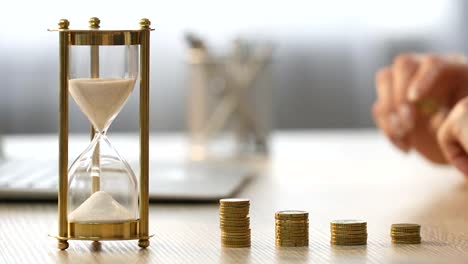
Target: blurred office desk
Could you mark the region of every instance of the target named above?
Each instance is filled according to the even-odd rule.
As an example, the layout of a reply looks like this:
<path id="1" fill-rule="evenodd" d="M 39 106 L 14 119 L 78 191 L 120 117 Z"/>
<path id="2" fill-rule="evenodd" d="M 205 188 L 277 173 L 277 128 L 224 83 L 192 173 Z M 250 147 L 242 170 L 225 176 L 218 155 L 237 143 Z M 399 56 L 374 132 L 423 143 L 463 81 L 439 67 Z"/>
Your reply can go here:
<path id="1" fill-rule="evenodd" d="M 225 249 L 220 247 L 217 204 L 152 204 L 150 209 L 151 231 L 155 235 L 148 250 L 139 250 L 136 241 L 118 242 L 104 242 L 100 249 L 93 248 L 90 242 L 70 241 L 70 248 L 66 251 L 57 251 L 55 239 L 49 238 L 47 234 L 56 232 L 56 204 L 0 203 L 0 263 L 39 263 L 43 262 L 74 263 L 271 263 L 279 262 L 344 263 L 445 263 L 468 262 L 468 188 L 462 176 L 453 169 L 429 165 L 414 154 L 407 155 L 401 154 L 388 145 L 382 136 L 373 131 L 310 131 L 312 132 L 276 133 L 273 139 L 273 155 L 271 167 L 265 173 L 252 180 L 238 196 L 251 198 L 252 245 L 251 249 Z M 302 209 L 310 212 L 310 246 L 306 248 L 275 248 L 274 213 L 280 209 Z M 346 247 L 331 247 L 329 241 L 329 221 L 342 218 L 355 218 L 368 220 L 368 246 Z M 392 245 L 389 238 L 390 225 L 395 222 L 414 222 L 422 224 L 423 243 L 419 245 Z M 169 142 L 180 149 L 184 139 L 180 136 L 155 136 L 151 152 L 158 153 L 158 142 Z M 25 142 L 21 137 L 6 137 L 6 143 L 10 151 L 15 148 L 11 144 Z"/>

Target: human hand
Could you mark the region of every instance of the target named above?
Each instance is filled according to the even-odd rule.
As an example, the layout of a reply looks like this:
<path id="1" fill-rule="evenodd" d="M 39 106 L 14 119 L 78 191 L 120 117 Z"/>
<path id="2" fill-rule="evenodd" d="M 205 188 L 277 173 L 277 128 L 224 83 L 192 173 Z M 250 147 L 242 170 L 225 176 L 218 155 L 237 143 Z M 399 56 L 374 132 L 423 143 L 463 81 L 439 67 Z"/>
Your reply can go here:
<path id="1" fill-rule="evenodd" d="M 373 109 L 374 118 L 376 122 L 393 144 L 405 152 L 414 149 L 431 161 L 438 163 L 446 163 L 447 161 L 437 141 L 437 131 L 450 109 L 460 100 L 468 94 L 468 67 L 460 56 L 443 57 L 430 55 L 410 55 L 399 55 L 392 65 L 379 71 L 376 77 L 376 86 L 378 99 L 375 103 Z"/>

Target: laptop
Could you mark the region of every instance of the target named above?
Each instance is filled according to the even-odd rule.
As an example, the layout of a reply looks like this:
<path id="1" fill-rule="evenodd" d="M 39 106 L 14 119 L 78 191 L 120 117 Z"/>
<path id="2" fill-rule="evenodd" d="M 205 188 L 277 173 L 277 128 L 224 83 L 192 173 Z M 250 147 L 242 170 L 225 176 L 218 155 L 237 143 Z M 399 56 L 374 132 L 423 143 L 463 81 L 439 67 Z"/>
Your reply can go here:
<path id="1" fill-rule="evenodd" d="M 238 191 L 256 174 L 256 170 L 250 165 L 240 162 L 191 161 L 150 160 L 150 177 L 149 196 L 151 201 L 215 201 L 221 198 L 235 196 Z M 56 159 L 28 159 L 4 156 L 0 158 L 0 201 L 36 200 L 41 201 L 57 199 L 58 176 L 58 163 Z M 138 161 L 130 160 L 130 164 L 136 173 L 138 170 Z"/>

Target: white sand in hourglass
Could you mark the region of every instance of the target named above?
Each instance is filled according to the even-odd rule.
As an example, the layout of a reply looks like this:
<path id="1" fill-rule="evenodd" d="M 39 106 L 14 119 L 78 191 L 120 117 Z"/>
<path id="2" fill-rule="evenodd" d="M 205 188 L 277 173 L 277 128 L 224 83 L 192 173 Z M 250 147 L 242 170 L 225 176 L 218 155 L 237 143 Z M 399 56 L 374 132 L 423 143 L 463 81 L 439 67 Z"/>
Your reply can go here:
<path id="1" fill-rule="evenodd" d="M 93 125 L 100 133 L 104 133 L 120 111 L 134 89 L 135 79 L 73 79 L 69 80 L 70 93 L 82 111 L 88 118 Z M 89 197 L 77 208 L 69 214 L 69 222 L 93 223 L 120 222 L 126 221 L 134 219 L 128 209 L 123 206 L 110 195 L 106 192 L 101 190 L 94 193 Z"/>
<path id="2" fill-rule="evenodd" d="M 69 82 L 69 87 L 70 93 L 83 112 L 85 114 L 96 129 L 101 132 L 105 130 L 119 112 L 134 89 L 135 79 L 71 79 Z"/>
<path id="3" fill-rule="evenodd" d="M 115 222 L 122 222 L 131 220 L 135 220 L 134 219 L 129 211 L 114 199 L 107 193 L 103 191 L 98 191 L 93 194 L 84 202 L 80 206 L 70 213 L 68 217 L 70 222 L 79 222 L 83 223 L 88 222 L 98 223 Z"/>

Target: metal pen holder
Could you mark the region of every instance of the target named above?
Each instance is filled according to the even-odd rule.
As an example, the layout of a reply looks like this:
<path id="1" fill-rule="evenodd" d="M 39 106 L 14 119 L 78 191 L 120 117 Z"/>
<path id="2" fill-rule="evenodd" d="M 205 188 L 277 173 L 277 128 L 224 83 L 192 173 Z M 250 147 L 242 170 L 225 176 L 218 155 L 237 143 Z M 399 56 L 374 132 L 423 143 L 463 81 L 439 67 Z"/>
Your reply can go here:
<path id="1" fill-rule="evenodd" d="M 258 52 L 252 52 L 243 41 L 236 41 L 231 55 L 224 57 L 216 57 L 211 54 L 203 41 L 192 35 L 188 35 L 187 39 L 189 43 L 190 87 L 188 122 L 190 141 L 190 159 L 195 160 L 226 160 L 264 159 L 268 154 L 269 135 L 271 128 L 271 78 L 269 69 L 272 53 L 272 47 L 263 45 Z"/>

